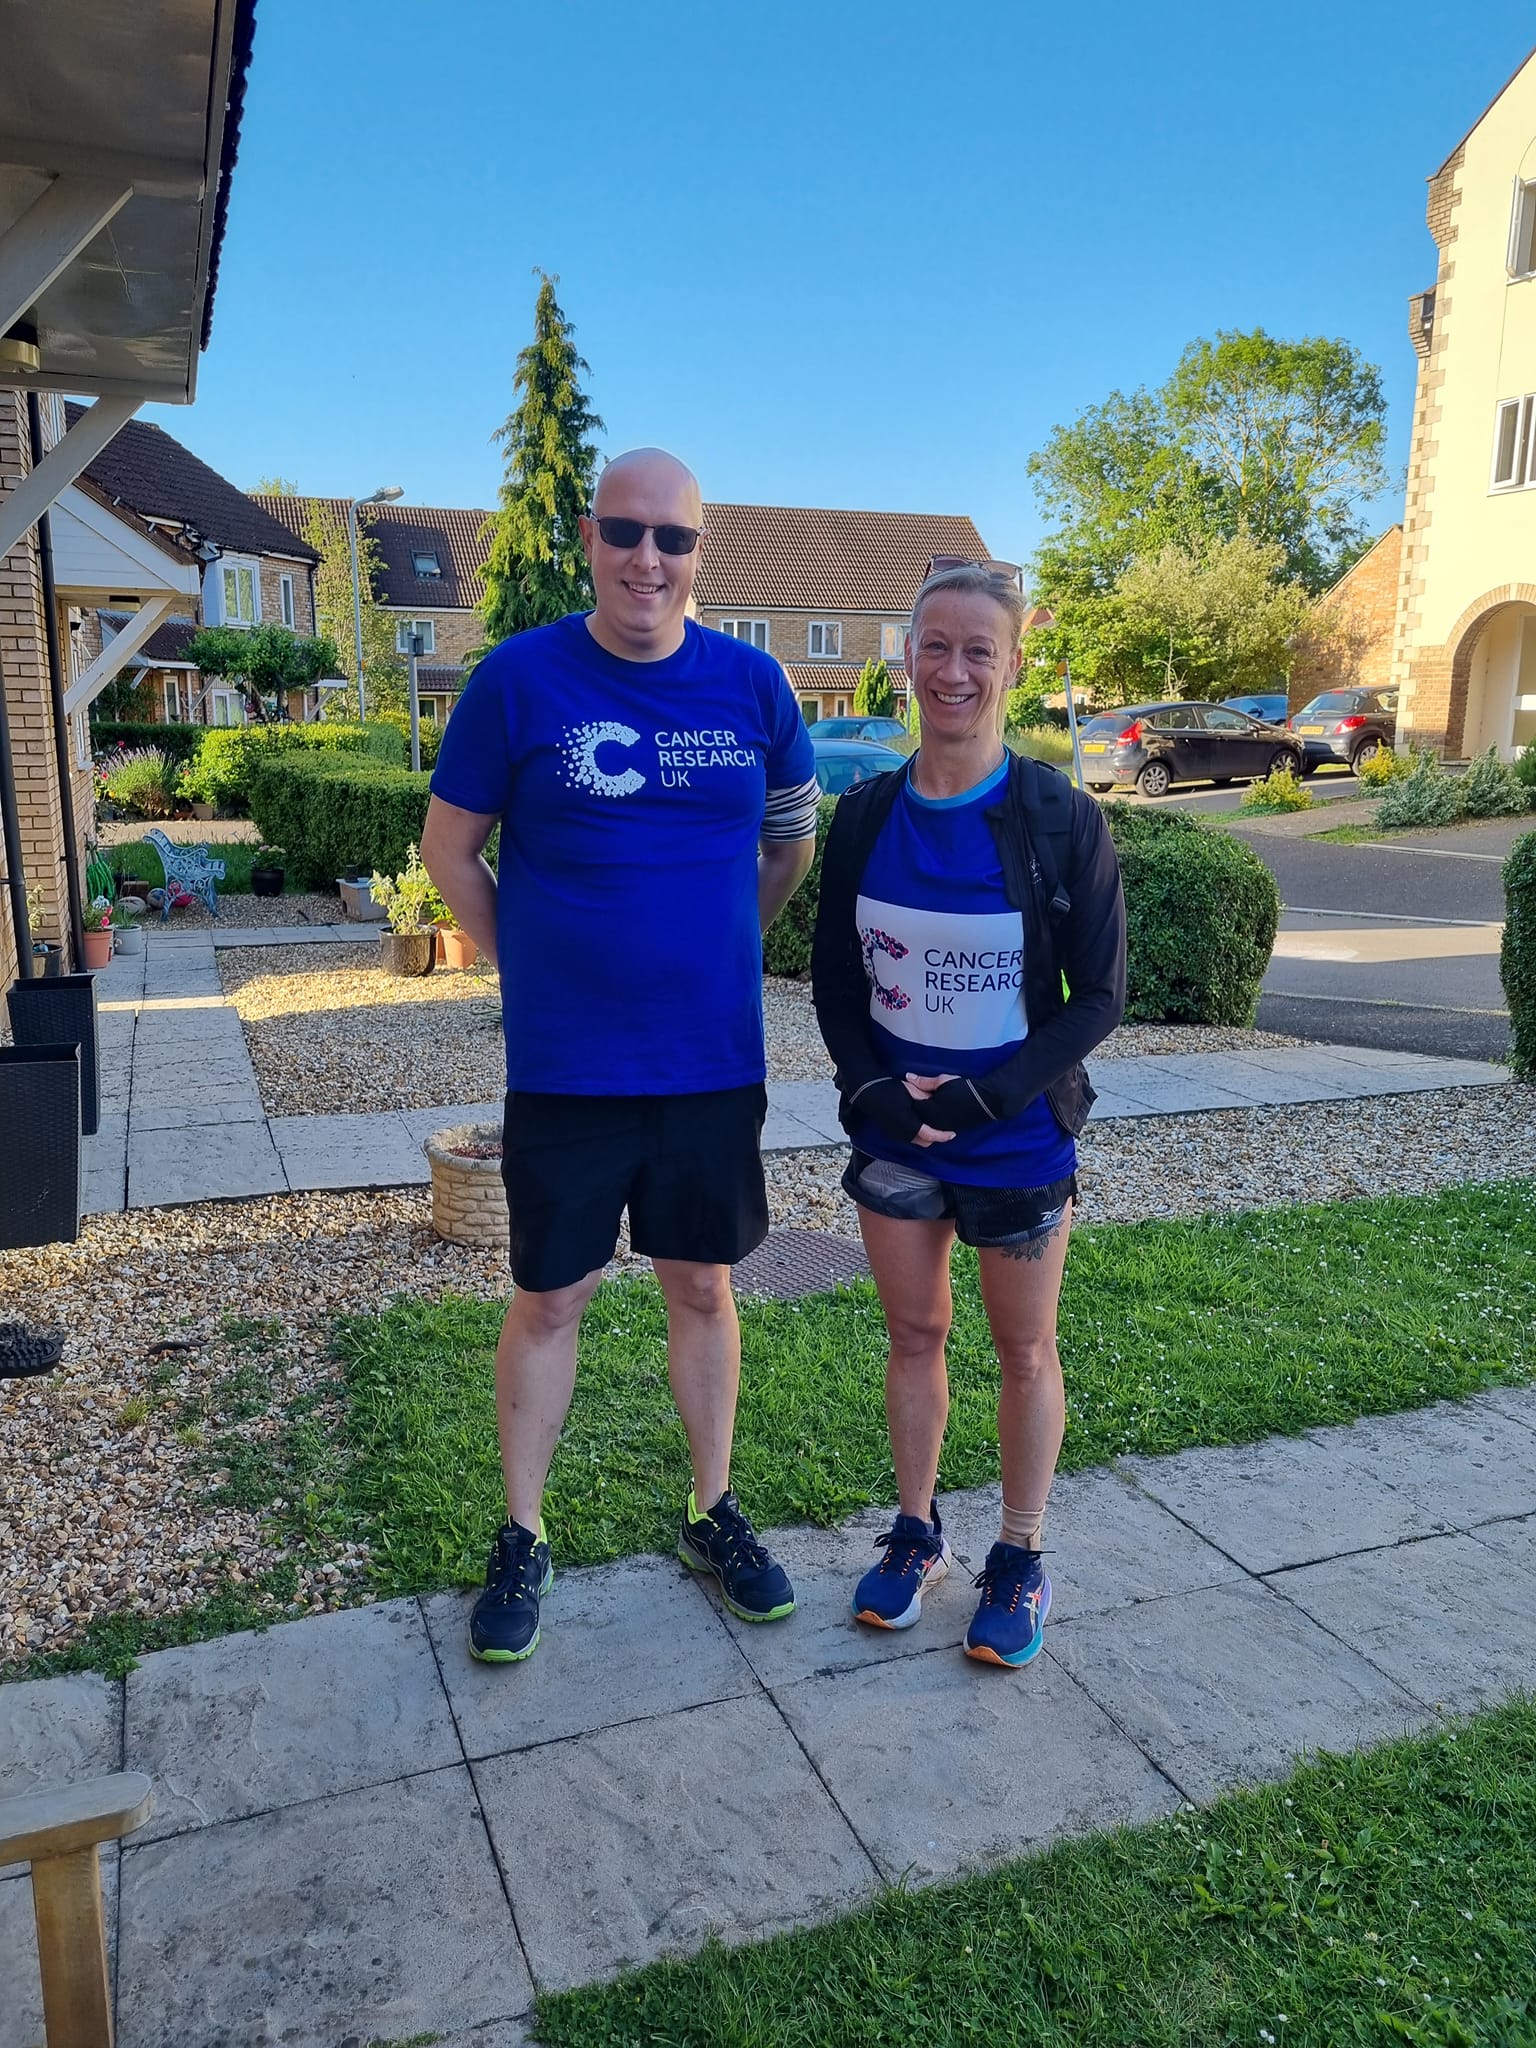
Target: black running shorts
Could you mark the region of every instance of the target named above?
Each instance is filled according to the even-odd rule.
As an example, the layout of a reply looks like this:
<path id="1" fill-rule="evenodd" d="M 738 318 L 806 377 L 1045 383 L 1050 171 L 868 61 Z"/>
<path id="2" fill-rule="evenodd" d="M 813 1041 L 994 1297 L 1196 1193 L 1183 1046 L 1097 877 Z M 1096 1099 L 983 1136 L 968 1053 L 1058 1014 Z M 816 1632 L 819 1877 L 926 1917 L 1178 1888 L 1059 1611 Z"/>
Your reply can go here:
<path id="1" fill-rule="evenodd" d="M 895 1220 L 952 1220 L 961 1243 L 980 1249 L 1014 1247 L 1047 1236 L 1061 1224 L 1067 1204 L 1077 1199 L 1076 1175 L 1034 1189 L 1010 1189 L 946 1182 L 910 1167 L 876 1159 L 854 1146 L 841 1184 L 858 1205 Z"/>
<path id="2" fill-rule="evenodd" d="M 628 1207 L 632 1247 L 650 1258 L 730 1265 L 745 1257 L 766 1238 L 769 1220 L 759 1144 L 768 1101 L 762 1083 L 734 1089 L 676 1096 L 582 1096 L 509 1092 L 505 1105 L 502 1170 L 510 1216 L 510 1262 L 516 1287 L 541 1293 L 572 1285 L 613 1257 L 623 1210 Z"/>

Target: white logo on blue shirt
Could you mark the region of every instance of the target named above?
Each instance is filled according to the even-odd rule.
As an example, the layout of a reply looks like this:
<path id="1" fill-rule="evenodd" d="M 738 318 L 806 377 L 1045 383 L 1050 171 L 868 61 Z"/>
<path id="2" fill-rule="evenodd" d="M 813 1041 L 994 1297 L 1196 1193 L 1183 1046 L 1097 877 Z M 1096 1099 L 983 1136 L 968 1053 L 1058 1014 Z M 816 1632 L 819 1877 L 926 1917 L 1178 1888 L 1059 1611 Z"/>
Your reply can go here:
<path id="1" fill-rule="evenodd" d="M 564 779 L 569 787 L 586 789 L 595 794 L 612 797 L 629 796 L 644 786 L 646 778 L 632 767 L 615 774 L 603 771 L 596 758 L 598 748 L 609 743 L 628 747 L 639 743 L 640 735 L 635 729 L 618 721 L 604 720 L 566 729 L 560 744 L 564 760 Z"/>

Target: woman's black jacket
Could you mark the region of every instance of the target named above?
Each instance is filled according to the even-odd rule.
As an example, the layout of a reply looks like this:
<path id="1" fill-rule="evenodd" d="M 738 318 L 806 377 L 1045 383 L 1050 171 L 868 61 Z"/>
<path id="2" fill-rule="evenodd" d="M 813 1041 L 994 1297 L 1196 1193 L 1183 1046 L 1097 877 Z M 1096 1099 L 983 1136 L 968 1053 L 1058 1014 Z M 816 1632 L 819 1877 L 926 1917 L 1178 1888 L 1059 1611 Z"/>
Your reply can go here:
<path id="1" fill-rule="evenodd" d="M 1082 1129 L 1095 1096 L 1080 1062 L 1120 1023 L 1125 1001 L 1126 915 L 1117 858 L 1099 806 L 1058 771 L 1024 756 L 1012 756 L 1004 793 L 984 814 L 997 843 L 1008 901 L 1021 911 L 1027 1037 L 1017 1050 L 989 1072 L 950 1086 L 948 1105 L 934 1099 L 933 1126 L 948 1129 L 1014 1118 L 1043 1092 L 1061 1126 L 1074 1136 Z M 850 789 L 840 798 L 824 848 L 812 963 L 813 996 L 822 1035 L 835 1064 L 843 1125 L 864 1113 L 901 1136 L 925 1119 L 873 1045 L 869 1029 L 869 987 L 855 912 L 860 881 L 880 831 L 910 772 L 910 764 Z"/>

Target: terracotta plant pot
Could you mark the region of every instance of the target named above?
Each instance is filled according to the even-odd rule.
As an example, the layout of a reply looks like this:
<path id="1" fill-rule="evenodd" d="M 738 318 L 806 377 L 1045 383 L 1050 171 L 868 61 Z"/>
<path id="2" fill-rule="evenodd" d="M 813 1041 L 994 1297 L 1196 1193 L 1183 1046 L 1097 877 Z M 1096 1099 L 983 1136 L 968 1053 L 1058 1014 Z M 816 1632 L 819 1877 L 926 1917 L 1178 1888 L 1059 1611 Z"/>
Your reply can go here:
<path id="1" fill-rule="evenodd" d="M 439 926 L 437 930 L 437 963 L 456 970 L 473 969 L 478 955 L 478 945 L 468 933 L 459 928 Z"/>
<path id="2" fill-rule="evenodd" d="M 382 963 L 389 972 L 404 976 L 420 976 L 431 972 L 435 964 L 435 930 L 430 929 L 402 932 L 384 931 L 380 936 Z"/>
<path id="3" fill-rule="evenodd" d="M 113 931 L 109 929 L 89 929 L 82 935 L 86 971 L 98 971 L 106 969 L 110 965 L 113 949 Z"/>

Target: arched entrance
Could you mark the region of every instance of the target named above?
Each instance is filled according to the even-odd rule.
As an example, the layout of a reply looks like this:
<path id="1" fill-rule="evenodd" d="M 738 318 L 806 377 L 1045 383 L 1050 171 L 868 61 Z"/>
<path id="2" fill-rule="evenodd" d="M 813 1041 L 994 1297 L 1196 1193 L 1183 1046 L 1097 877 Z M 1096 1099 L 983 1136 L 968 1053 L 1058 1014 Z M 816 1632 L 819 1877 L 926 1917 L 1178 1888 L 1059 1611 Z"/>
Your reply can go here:
<path id="1" fill-rule="evenodd" d="M 1516 600 L 1496 604 L 1475 617 L 1456 641 L 1452 667 L 1451 717 L 1447 752 L 1470 760 L 1493 749 L 1500 759 L 1512 760 L 1527 746 L 1536 745 L 1536 602 Z"/>

